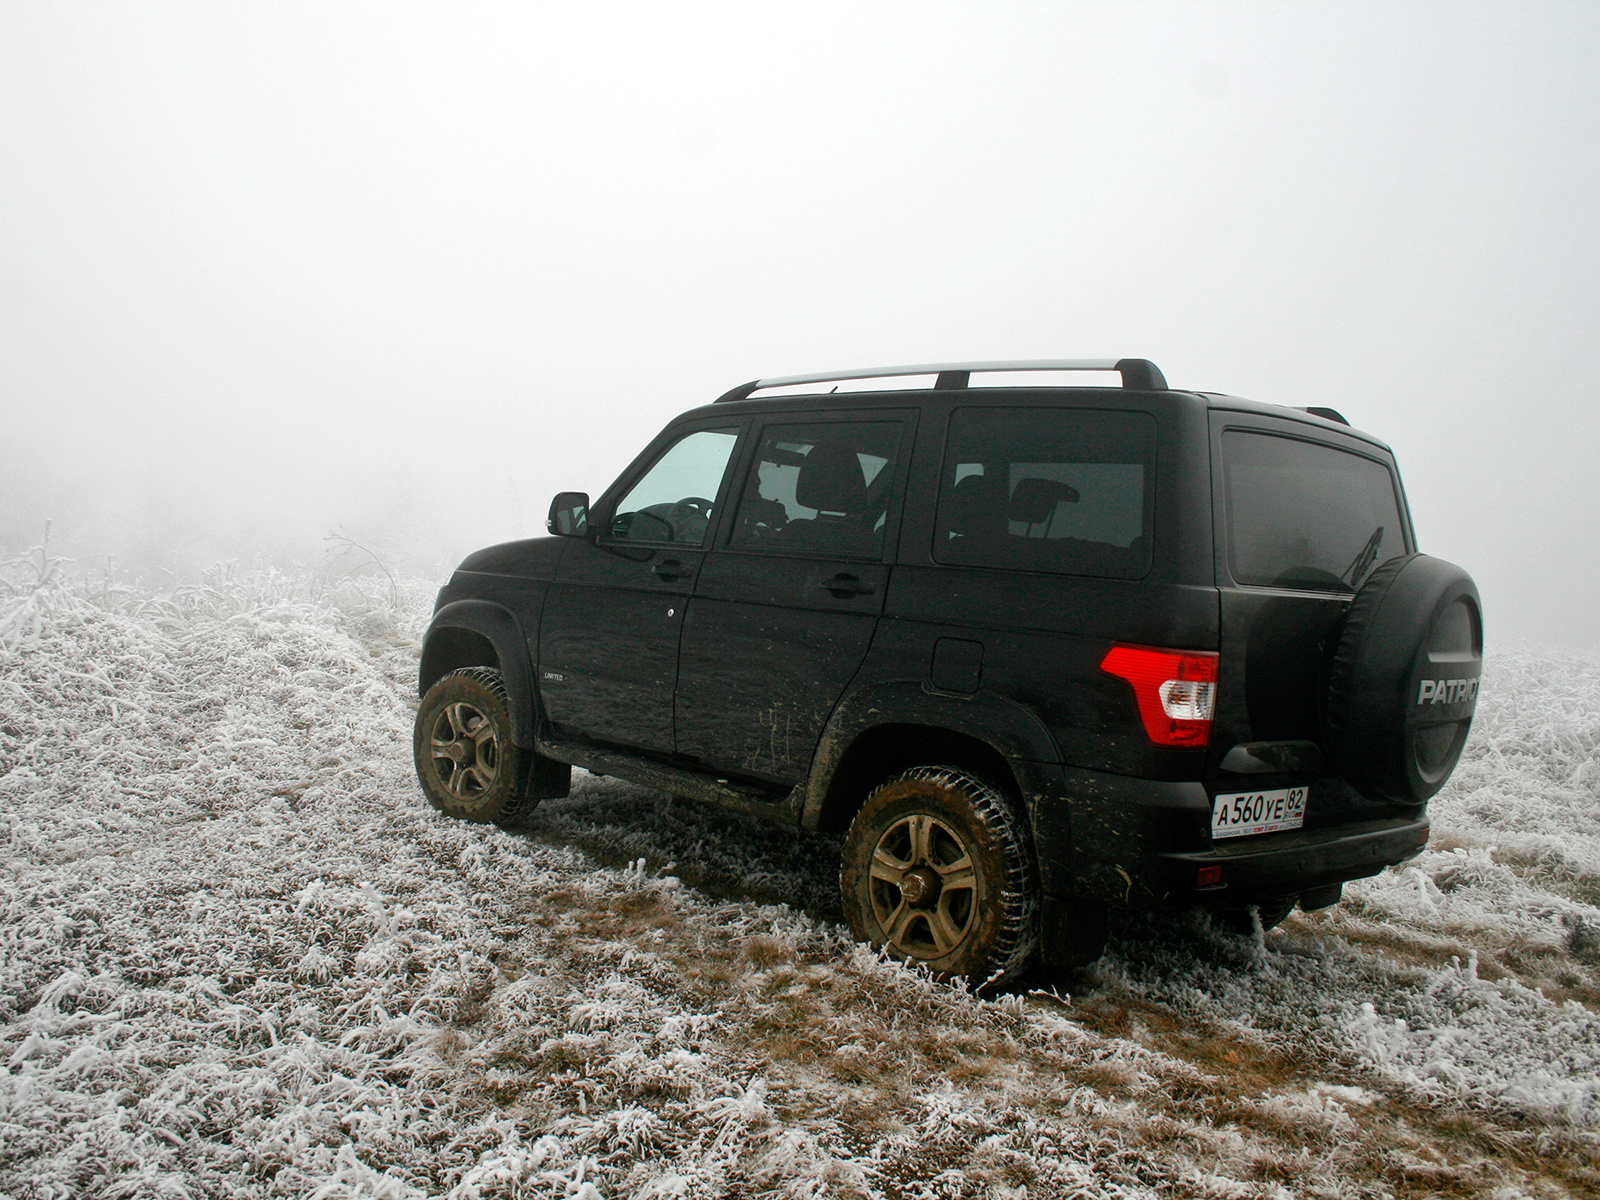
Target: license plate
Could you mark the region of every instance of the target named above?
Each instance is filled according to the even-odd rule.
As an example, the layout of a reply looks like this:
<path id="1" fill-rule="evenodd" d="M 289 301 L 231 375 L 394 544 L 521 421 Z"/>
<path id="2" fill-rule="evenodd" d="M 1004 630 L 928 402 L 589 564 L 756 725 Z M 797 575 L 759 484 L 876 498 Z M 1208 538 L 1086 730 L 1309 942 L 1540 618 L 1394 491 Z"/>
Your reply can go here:
<path id="1" fill-rule="evenodd" d="M 1217 795 L 1214 800 L 1212 827 L 1213 840 L 1297 829 L 1303 826 L 1308 787 L 1297 787 L 1265 791 Z"/>

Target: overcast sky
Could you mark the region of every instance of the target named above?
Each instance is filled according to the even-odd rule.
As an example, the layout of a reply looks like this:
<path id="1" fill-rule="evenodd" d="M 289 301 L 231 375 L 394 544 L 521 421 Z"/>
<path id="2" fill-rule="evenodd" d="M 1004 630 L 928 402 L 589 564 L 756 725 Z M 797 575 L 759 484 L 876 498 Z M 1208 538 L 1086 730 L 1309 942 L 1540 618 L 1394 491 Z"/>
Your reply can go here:
<path id="1" fill-rule="evenodd" d="M 0 552 L 37 542 L 45 517 L 79 561 L 173 557 L 183 571 L 220 555 L 315 559 L 331 529 L 440 564 L 480 544 L 541 532 L 549 496 L 567 487 L 597 493 L 669 416 L 756 376 L 883 363 L 959 359 L 1144 356 L 1175 384 L 1293 405 L 1331 405 L 1396 448 L 1423 549 L 1466 565 L 1483 588 L 1490 636 L 1600 647 L 1600 403 L 1594 384 L 1600 257 L 1600 5 L 1075 3 L 628 5 L 0 3 Z"/>

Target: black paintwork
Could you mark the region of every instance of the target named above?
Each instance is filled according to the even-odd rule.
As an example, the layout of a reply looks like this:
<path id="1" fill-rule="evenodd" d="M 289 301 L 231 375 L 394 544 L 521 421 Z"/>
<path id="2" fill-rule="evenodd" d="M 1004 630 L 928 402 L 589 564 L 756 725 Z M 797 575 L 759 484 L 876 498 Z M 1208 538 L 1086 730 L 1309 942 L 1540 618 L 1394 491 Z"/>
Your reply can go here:
<path id="1" fill-rule="evenodd" d="M 883 603 L 890 568 L 882 564 L 724 552 L 711 556 L 690 607 L 682 642 L 675 712 L 678 752 L 713 767 L 792 785 L 805 778 L 824 725 L 866 655 Z M 872 587 L 870 593 L 826 586 L 845 583 L 845 575 L 855 585 Z"/>
<path id="2" fill-rule="evenodd" d="M 551 758 L 814 828 L 842 826 L 886 768 L 913 765 L 907 756 L 945 753 L 1017 787 L 1031 815 L 1043 884 L 1048 895 L 1154 905 L 1250 901 L 1369 874 L 1420 850 L 1424 812 L 1366 802 L 1323 764 L 1321 696 L 1349 595 L 1239 586 L 1229 579 L 1213 467 L 1223 427 L 1279 428 L 1393 463 L 1383 443 L 1314 415 L 1213 394 L 1086 389 L 988 389 L 731 399 L 687 413 L 670 424 L 590 509 L 587 536 L 540 538 L 491 547 L 469 556 L 443 591 L 423 652 L 421 688 L 465 661 L 498 662 L 506 675 L 520 741 Z M 1133 581 L 953 566 L 934 561 L 933 544 L 944 435 L 953 409 L 989 405 L 1116 409 L 1150 414 L 1158 428 L 1149 572 Z M 731 549 L 732 504 L 751 465 L 760 425 L 773 420 L 886 417 L 907 422 L 882 555 L 874 561 Z M 741 431 L 704 548 L 607 542 L 616 500 L 687 430 L 738 427 Z M 1129 685 L 1098 670 L 1113 642 L 1221 653 L 1214 733 L 1208 750 L 1160 750 L 1145 736 Z M 1211 843 L 1213 794 L 1308 784 L 1312 788 L 1304 830 Z M 1196 892 L 1194 867 L 1224 863 L 1231 891 Z"/>
<path id="3" fill-rule="evenodd" d="M 677 676 L 678 645 L 687 604 L 706 551 L 665 545 L 660 549 L 612 546 L 574 538 L 545 599 L 539 644 L 539 694 L 544 714 L 560 732 L 658 753 L 673 752 L 673 692 Z"/>

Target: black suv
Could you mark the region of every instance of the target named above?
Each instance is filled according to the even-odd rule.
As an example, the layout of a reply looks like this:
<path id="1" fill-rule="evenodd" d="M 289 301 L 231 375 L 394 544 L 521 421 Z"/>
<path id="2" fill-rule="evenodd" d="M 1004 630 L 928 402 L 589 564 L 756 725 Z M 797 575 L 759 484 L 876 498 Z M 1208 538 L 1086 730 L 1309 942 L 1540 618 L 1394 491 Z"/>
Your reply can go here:
<path id="1" fill-rule="evenodd" d="M 1050 969 L 1090 962 L 1104 946 L 1106 906 L 1203 907 L 1270 927 L 1293 909 L 1335 904 L 1343 884 L 1419 854 L 1428 837 L 1426 805 L 1458 761 L 1475 706 L 1483 640 L 1478 592 L 1462 569 L 1419 553 L 1391 451 L 1329 409 L 1292 409 L 1170 387 L 1148 360 L 939 364 L 756 381 L 675 419 L 595 503 L 579 492 L 556 496 L 545 536 L 471 554 L 441 591 L 422 652 L 415 758 L 423 789 L 440 810 L 469 820 L 509 822 L 541 798 L 566 795 L 571 765 L 809 828 L 844 832 L 842 903 L 855 935 L 942 972 L 988 982 L 1017 973 L 1037 951 Z M 1012 372 L 1118 371 L 1122 387 L 1002 386 Z M 839 381 L 925 376 L 919 387 L 837 393 Z"/>

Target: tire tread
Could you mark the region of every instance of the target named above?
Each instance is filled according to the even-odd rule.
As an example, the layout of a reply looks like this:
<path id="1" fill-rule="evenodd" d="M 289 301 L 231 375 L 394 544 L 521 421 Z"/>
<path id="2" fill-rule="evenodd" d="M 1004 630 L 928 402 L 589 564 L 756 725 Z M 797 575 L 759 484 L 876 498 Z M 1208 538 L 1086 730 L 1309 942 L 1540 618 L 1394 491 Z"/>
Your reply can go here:
<path id="1" fill-rule="evenodd" d="M 489 820 L 498 827 L 512 828 L 537 806 L 538 800 L 529 796 L 525 783 L 525 753 L 510 740 L 509 696 L 502 671 L 486 666 L 468 666 L 453 670 L 436 682 L 434 686 L 447 680 L 458 678 L 469 679 L 482 685 L 494 695 L 507 715 L 506 740 L 501 752 L 504 769 L 510 772 L 510 792 L 498 810 Z"/>
<path id="2" fill-rule="evenodd" d="M 999 845 L 1006 872 L 1001 885 L 1000 902 L 1006 909 L 990 958 L 989 972 L 984 978 L 971 980 L 974 985 L 991 986 L 1009 980 L 1024 970 L 1038 949 L 1040 908 L 1037 863 L 1026 817 L 1010 794 L 970 771 L 952 766 L 933 765 L 911 768 L 886 780 L 868 796 L 857 819 L 872 809 L 874 798 L 893 785 L 912 779 L 958 792 L 970 806 L 975 817 Z"/>

